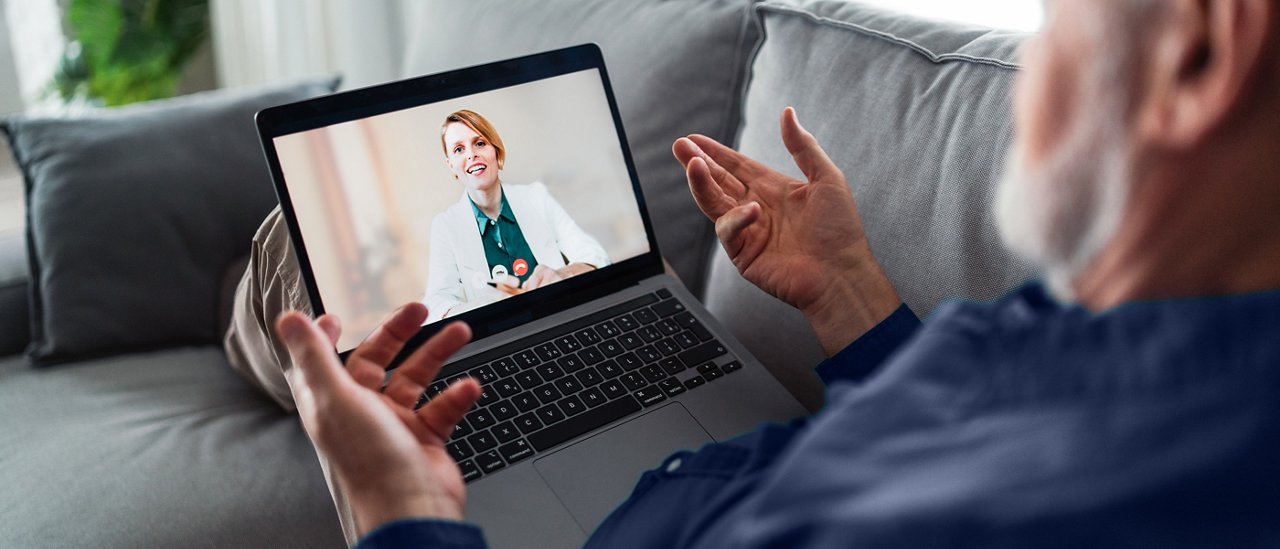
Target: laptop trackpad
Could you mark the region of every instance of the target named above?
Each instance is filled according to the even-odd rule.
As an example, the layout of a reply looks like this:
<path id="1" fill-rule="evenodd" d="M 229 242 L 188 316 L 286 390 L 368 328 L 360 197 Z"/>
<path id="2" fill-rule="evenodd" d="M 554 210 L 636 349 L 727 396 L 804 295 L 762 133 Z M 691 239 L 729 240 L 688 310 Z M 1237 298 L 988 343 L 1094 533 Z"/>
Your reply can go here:
<path id="1" fill-rule="evenodd" d="M 593 532 L 612 510 L 630 495 L 642 472 L 659 466 L 664 458 L 681 449 L 695 449 L 713 440 L 681 404 L 672 403 L 535 461 L 535 468 L 587 534 Z"/>

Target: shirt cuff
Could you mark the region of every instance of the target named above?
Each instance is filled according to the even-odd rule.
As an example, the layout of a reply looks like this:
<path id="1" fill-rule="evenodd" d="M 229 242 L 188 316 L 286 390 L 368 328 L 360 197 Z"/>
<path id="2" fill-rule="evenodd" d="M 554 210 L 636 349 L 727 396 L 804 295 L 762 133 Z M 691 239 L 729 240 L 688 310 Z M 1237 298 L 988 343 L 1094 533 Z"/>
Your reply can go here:
<path id="1" fill-rule="evenodd" d="M 836 354 L 816 366 L 816 373 L 828 387 L 841 381 L 861 382 L 870 377 L 888 357 L 913 335 L 922 324 L 920 320 L 907 305 L 903 304 L 890 315 L 863 335 Z"/>
<path id="2" fill-rule="evenodd" d="M 447 549 L 479 549 L 487 547 L 480 528 L 469 523 L 436 519 L 416 518 L 395 520 L 381 525 L 368 533 L 355 544 L 355 549 L 384 549 L 418 547 L 427 547 Z"/>

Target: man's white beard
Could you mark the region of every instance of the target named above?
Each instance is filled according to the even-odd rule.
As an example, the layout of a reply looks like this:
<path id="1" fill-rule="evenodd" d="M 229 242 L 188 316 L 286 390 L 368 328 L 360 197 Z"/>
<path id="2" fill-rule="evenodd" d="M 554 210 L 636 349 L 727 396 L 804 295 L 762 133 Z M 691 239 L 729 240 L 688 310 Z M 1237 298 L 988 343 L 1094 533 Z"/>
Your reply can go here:
<path id="1" fill-rule="evenodd" d="M 1131 185 L 1130 158 L 1119 117 L 1106 116 L 1101 108 L 1077 119 L 1066 139 L 1039 165 L 1029 165 L 1023 147 L 1017 141 L 1010 152 L 996 193 L 995 214 L 999 231 L 1007 247 L 1042 268 L 1050 293 L 1063 302 L 1075 302 L 1073 282 L 1083 269 L 1087 268 L 1116 232 L 1123 214 Z"/>

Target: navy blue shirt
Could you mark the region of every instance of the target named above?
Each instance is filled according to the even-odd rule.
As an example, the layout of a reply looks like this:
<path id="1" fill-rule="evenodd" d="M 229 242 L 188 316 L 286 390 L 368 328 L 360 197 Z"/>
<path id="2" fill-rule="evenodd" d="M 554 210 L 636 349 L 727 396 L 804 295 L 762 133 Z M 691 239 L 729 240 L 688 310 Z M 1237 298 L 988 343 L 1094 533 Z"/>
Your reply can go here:
<path id="1" fill-rule="evenodd" d="M 905 306 L 818 369 L 828 388 L 827 406 L 811 420 L 764 427 L 737 439 L 674 455 L 641 477 L 634 491 L 592 535 L 588 547 L 936 547 L 1135 547 L 1280 546 L 1280 363 L 1280 291 L 1233 296 L 1128 303 L 1098 314 L 1052 301 L 1040 285 L 1031 284 L 993 303 L 944 304 L 923 328 Z M 360 544 L 363 548 L 437 544 L 443 547 L 483 547 L 482 531 L 468 524 L 422 519 L 395 522 L 373 531 Z"/>

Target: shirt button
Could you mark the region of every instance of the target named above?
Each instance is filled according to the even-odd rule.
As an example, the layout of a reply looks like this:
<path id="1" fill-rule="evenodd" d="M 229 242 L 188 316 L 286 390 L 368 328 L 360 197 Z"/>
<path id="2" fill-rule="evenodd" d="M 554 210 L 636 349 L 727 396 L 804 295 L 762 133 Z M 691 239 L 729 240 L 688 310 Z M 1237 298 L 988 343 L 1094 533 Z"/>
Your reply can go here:
<path id="1" fill-rule="evenodd" d="M 682 460 L 680 458 L 676 458 L 669 463 L 666 468 L 666 472 L 671 473 L 675 472 L 682 464 Z"/>

